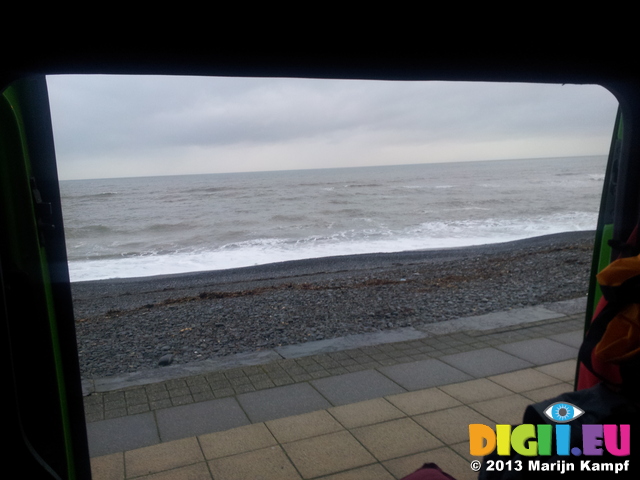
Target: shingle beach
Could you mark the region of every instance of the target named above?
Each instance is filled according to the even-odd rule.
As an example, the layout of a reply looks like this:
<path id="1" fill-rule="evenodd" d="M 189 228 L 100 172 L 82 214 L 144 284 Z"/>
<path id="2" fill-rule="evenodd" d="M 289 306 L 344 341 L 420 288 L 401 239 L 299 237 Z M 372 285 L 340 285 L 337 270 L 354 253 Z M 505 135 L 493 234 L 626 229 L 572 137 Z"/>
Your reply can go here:
<path id="1" fill-rule="evenodd" d="M 94 378 L 156 368 L 161 357 L 171 355 L 173 363 L 190 363 L 210 358 L 362 333 L 412 326 L 586 296 L 594 236 L 594 232 L 570 232 L 506 243 L 442 250 L 330 257 L 227 270 L 165 276 L 80 282 L 72 284 L 81 370 L 83 377 Z"/>

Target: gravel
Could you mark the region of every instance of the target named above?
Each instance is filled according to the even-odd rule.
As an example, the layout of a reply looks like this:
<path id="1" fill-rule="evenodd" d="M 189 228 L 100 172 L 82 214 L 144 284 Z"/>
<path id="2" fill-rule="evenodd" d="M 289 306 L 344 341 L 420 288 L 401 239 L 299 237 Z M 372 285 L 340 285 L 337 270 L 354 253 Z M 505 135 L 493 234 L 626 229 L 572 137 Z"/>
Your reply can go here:
<path id="1" fill-rule="evenodd" d="M 156 368 L 161 358 L 176 364 L 359 333 L 382 331 L 585 296 L 587 292 L 594 232 L 571 232 L 506 243 L 445 250 L 347 256 L 315 259 L 220 271 L 142 278 L 72 283 L 81 373 L 84 378 L 95 378 Z"/>

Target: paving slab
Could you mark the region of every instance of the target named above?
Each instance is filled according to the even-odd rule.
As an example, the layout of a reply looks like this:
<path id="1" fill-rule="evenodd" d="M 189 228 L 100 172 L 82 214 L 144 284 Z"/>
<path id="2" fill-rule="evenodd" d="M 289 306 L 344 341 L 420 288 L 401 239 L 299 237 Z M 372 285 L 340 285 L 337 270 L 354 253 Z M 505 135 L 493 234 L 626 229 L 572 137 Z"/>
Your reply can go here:
<path id="1" fill-rule="evenodd" d="M 225 430 L 246 425 L 251 423 L 234 398 L 224 398 L 163 409 L 156 411 L 158 429 L 162 441 L 168 441 L 198 435 Z"/>
<path id="2" fill-rule="evenodd" d="M 365 370 L 321 379 L 310 382 L 316 389 L 334 405 L 344 405 L 400 393 L 407 391 L 399 385 L 380 373 L 374 370 Z"/>
<path id="3" fill-rule="evenodd" d="M 434 336 L 454 333 L 460 331 L 484 331 L 499 328 L 509 327 L 521 324 L 564 317 L 565 315 L 540 306 L 528 307 L 470 317 L 464 317 L 452 320 L 431 324 L 426 324 L 416 327 L 420 330 Z"/>
<path id="4" fill-rule="evenodd" d="M 178 364 L 165 367 L 96 379 L 89 382 L 85 382 L 84 386 L 88 391 L 103 392 L 126 388 L 193 376 L 238 367 L 258 365 L 283 358 L 273 350 L 262 350 L 264 351 L 241 353 L 219 358 L 211 359 L 185 364 Z"/>
<path id="5" fill-rule="evenodd" d="M 206 462 L 200 462 L 198 463 L 165 471 L 147 476 L 137 477 L 137 480 L 213 480 Z M 92 480 L 103 480 L 99 478 L 95 478 Z M 119 478 L 114 479 L 108 479 L 111 480 L 122 480 Z M 223 479 L 217 478 L 214 480 L 221 480 Z"/>
<path id="6" fill-rule="evenodd" d="M 436 448 L 442 446 L 442 442 L 410 418 L 403 418 L 378 424 L 356 428 L 351 432 L 366 449 L 373 454 L 379 462 L 416 453 L 425 450 Z"/>
<path id="7" fill-rule="evenodd" d="M 482 349 L 444 356 L 440 357 L 440 360 L 476 378 L 480 378 L 526 368 L 533 366 L 534 364 L 495 348 L 485 348 Z M 470 379 L 466 377 L 464 380 Z"/>
<path id="8" fill-rule="evenodd" d="M 405 413 L 383 398 L 369 400 L 348 405 L 333 407 L 327 411 L 342 424 L 347 429 L 379 423 L 404 417 Z"/>
<path id="9" fill-rule="evenodd" d="M 272 446 L 277 445 L 276 440 L 264 423 L 258 423 L 223 431 L 199 436 L 198 440 L 205 457 L 208 460 L 239 454 Z"/>
<path id="10" fill-rule="evenodd" d="M 93 480 L 120 480 L 125 478 L 124 452 L 119 452 L 117 453 L 91 458 L 90 461 Z"/>
<path id="11" fill-rule="evenodd" d="M 242 394 L 237 396 L 238 401 L 252 422 L 263 422 L 328 408 L 333 405 L 308 383 L 301 383 L 259 391 Z"/>
<path id="12" fill-rule="evenodd" d="M 428 359 L 426 360 L 379 368 L 379 371 L 404 388 L 408 390 L 417 390 L 469 380 L 472 378 L 469 374 L 463 372 L 437 359 Z"/>
<path id="13" fill-rule="evenodd" d="M 211 472 L 216 480 L 244 480 L 251 479 L 274 480 L 299 480 L 301 478 L 292 464 L 285 454 L 280 446 L 273 446 L 262 449 L 222 458 L 212 460 L 208 462 Z"/>
<path id="14" fill-rule="evenodd" d="M 469 440 L 469 424 L 483 424 L 492 426 L 492 422 L 487 418 L 465 405 L 456 407 L 432 412 L 416 416 L 412 419 L 419 424 L 441 441 L 448 445 Z"/>
<path id="15" fill-rule="evenodd" d="M 583 341 L 584 337 L 584 332 L 581 330 L 574 330 L 576 331 L 567 332 L 549 336 L 550 339 L 579 349 Z"/>
<path id="16" fill-rule="evenodd" d="M 335 432 L 343 430 L 342 425 L 330 414 L 325 409 L 313 412 L 270 421 L 265 424 L 268 429 L 278 442 L 283 443 L 287 443 L 303 439 Z"/>
<path id="17" fill-rule="evenodd" d="M 537 338 L 501 345 L 496 348 L 536 365 L 540 365 L 578 358 L 578 349 L 546 338 Z"/>
<path id="18" fill-rule="evenodd" d="M 577 363 L 577 358 L 565 361 L 536 367 L 536 370 L 552 376 L 566 382 L 573 383 L 575 378 Z"/>
<path id="19" fill-rule="evenodd" d="M 160 440 L 153 414 L 148 413 L 133 415 L 95 422 L 87 423 L 87 432 L 90 456 L 95 457 L 157 444 Z"/>
<path id="20" fill-rule="evenodd" d="M 283 447 L 290 459 L 304 478 L 313 478 L 376 463 L 375 459 L 347 430 L 311 438 L 285 444 Z"/>
<path id="21" fill-rule="evenodd" d="M 544 304 L 543 306 L 549 310 L 567 315 L 582 314 L 586 313 L 587 303 L 588 297 L 583 297 L 572 299 Z"/>
<path id="22" fill-rule="evenodd" d="M 194 464 L 201 462 L 204 463 L 204 457 L 196 437 L 191 437 L 183 439 L 142 448 L 125 452 L 125 457 L 126 473 L 128 477 L 135 477 L 153 474 Z"/>
<path id="23" fill-rule="evenodd" d="M 485 378 L 480 378 L 469 381 L 440 387 L 438 388 L 456 399 L 465 404 L 487 400 L 503 396 L 509 395 L 511 392 L 505 388 Z"/>
<path id="24" fill-rule="evenodd" d="M 425 333 L 412 327 L 405 327 L 392 330 L 369 333 L 349 335 L 332 339 L 327 339 L 295 345 L 289 345 L 273 349 L 284 358 L 296 358 L 319 354 L 327 353 L 376 345 L 399 342 L 423 338 L 427 336 Z"/>
<path id="25" fill-rule="evenodd" d="M 534 369 L 519 370 L 521 371 L 510 372 L 489 377 L 488 380 L 498 384 L 516 393 L 518 393 L 543 388 L 560 383 L 562 382 L 556 378 L 548 375 Z"/>
<path id="26" fill-rule="evenodd" d="M 527 397 L 517 394 L 507 396 L 475 403 L 468 406 L 496 423 L 515 425 L 522 423 L 525 410 L 532 402 Z"/>
<path id="27" fill-rule="evenodd" d="M 414 391 L 387 397 L 386 399 L 401 411 L 410 416 L 416 415 L 461 405 L 459 401 L 435 387 L 422 390 Z"/>
<path id="28" fill-rule="evenodd" d="M 542 388 L 522 392 L 521 395 L 529 399 L 534 403 L 536 403 L 552 399 L 562 394 L 574 391 L 574 387 L 573 384 L 563 382 L 558 384 Z"/>

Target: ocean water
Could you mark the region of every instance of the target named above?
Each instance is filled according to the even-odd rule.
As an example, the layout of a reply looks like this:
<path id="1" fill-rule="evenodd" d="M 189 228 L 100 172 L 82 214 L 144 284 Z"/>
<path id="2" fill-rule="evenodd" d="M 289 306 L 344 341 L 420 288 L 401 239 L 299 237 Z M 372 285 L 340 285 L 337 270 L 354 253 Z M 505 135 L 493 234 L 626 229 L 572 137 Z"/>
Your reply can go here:
<path id="1" fill-rule="evenodd" d="M 224 269 L 298 259 L 350 254 L 431 249 L 494 243 L 568 231 L 595 229 L 606 164 L 606 156 L 523 160 L 510 160 L 333 169 L 60 181 L 71 281 L 76 281 Z"/>

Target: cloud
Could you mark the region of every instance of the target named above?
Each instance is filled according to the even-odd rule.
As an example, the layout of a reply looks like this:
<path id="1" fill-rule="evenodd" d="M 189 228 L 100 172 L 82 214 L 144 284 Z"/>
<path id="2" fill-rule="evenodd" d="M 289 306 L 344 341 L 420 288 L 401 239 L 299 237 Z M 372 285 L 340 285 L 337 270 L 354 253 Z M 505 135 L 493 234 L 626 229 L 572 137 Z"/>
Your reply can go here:
<path id="1" fill-rule="evenodd" d="M 303 79 L 112 76 L 49 76 L 48 81 L 60 178 L 71 178 L 261 170 L 400 163 L 595 154 L 607 153 L 617 105 L 614 96 L 600 86 L 505 84 L 457 82 L 406 82 Z"/>

